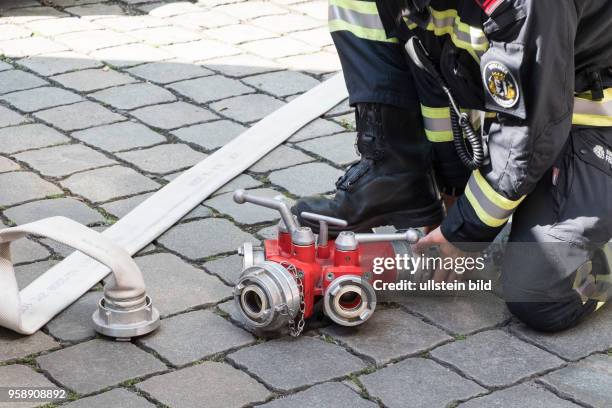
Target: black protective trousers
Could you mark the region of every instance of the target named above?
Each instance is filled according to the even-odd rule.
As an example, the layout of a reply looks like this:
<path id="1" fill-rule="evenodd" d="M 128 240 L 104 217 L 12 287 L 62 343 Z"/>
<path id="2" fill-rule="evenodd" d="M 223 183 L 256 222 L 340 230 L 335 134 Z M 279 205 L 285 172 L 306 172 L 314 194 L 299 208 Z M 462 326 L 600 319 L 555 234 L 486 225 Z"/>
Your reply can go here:
<path id="1" fill-rule="evenodd" d="M 577 324 L 596 309 L 598 301 L 593 299 L 586 300 L 576 289 L 577 270 L 590 261 L 591 276 L 609 274 L 611 260 L 606 257 L 601 249 L 612 237 L 612 128 L 602 127 L 574 127 L 564 149 L 554 167 L 539 182 L 536 188 L 518 208 L 513 217 L 509 242 L 505 253 L 502 277 L 504 296 L 511 312 L 526 324 L 536 330 L 552 332 L 567 329 Z"/>

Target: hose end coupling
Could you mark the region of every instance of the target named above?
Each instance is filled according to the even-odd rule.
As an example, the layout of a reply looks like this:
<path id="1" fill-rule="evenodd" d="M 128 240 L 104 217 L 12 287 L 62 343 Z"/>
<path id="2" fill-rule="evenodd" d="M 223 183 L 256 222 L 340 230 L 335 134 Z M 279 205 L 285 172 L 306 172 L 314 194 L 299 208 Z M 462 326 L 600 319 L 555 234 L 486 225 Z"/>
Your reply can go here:
<path id="1" fill-rule="evenodd" d="M 129 341 L 131 338 L 145 335 L 157 329 L 160 324 L 160 315 L 157 309 L 152 306 L 151 298 L 145 294 L 131 302 L 115 301 L 106 292 L 105 295 L 98 303 L 98 308 L 92 315 L 95 330 L 102 335 L 114 338 L 119 341 Z"/>
<path id="2" fill-rule="evenodd" d="M 296 317 L 300 308 L 300 293 L 298 285 L 293 275 L 284 266 L 274 262 L 267 261 L 245 268 L 234 289 L 234 300 L 237 308 L 244 319 L 246 326 L 254 330 L 269 331 L 275 331 L 287 326 L 288 322 Z"/>
<path id="3" fill-rule="evenodd" d="M 376 294 L 371 284 L 360 276 L 354 275 L 345 275 L 335 279 L 328 287 L 324 295 L 323 301 L 325 314 L 336 323 L 345 326 L 355 326 L 360 325 L 369 319 L 372 315 L 376 307 Z"/>

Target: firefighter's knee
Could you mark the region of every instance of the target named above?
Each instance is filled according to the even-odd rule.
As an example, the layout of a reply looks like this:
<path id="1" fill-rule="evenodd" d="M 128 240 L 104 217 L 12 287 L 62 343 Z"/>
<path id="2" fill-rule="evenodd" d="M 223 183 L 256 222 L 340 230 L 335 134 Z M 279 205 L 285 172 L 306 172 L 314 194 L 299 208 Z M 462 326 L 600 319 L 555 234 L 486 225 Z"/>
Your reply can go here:
<path id="1" fill-rule="evenodd" d="M 537 331 L 548 332 L 557 332 L 566 330 L 576 325 L 585 317 L 592 313 L 596 308 L 597 303 L 593 301 L 582 303 L 578 297 L 574 299 L 560 302 L 507 302 L 507 305 L 512 314 L 529 327 Z"/>

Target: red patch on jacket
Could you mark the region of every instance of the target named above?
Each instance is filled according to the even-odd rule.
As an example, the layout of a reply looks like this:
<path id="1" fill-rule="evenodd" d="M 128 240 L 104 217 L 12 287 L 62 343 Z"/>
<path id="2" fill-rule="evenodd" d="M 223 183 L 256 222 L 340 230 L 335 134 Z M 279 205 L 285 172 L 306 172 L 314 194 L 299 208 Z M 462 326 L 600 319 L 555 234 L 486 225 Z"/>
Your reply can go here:
<path id="1" fill-rule="evenodd" d="M 486 14 L 490 16 L 500 5 L 504 3 L 505 0 L 475 0 L 478 5 L 484 10 Z"/>

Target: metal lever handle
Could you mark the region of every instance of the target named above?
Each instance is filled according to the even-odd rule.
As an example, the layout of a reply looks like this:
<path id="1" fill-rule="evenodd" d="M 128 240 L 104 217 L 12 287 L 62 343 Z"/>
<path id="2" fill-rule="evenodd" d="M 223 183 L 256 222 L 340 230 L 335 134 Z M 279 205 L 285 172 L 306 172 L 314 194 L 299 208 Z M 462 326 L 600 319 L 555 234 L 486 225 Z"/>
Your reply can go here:
<path id="1" fill-rule="evenodd" d="M 264 207 L 276 210 L 280 213 L 281 218 L 287 227 L 288 231 L 292 234 L 298 230 L 299 226 L 292 215 L 290 210 L 284 201 L 277 199 L 271 199 L 252 195 L 245 192 L 245 190 L 239 189 L 234 192 L 233 197 L 234 201 L 239 204 L 243 204 L 247 202 Z"/>
<path id="2" fill-rule="evenodd" d="M 355 238 L 358 243 L 387 242 L 396 241 L 407 241 L 412 244 L 416 243 L 420 239 L 419 235 L 417 231 L 413 229 L 410 229 L 405 232 L 401 233 L 379 234 L 367 233 L 355 234 Z"/>
<path id="3" fill-rule="evenodd" d="M 328 225 L 333 225 L 341 227 L 348 227 L 348 222 L 344 220 L 314 213 L 306 212 L 302 212 L 300 217 L 313 221 L 319 221 L 319 235 L 318 246 L 327 246 L 328 242 Z"/>

